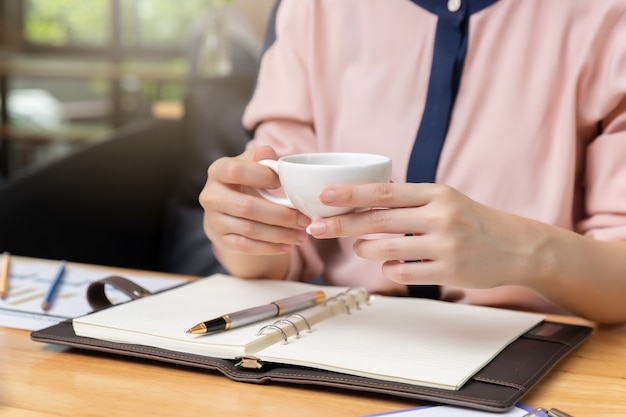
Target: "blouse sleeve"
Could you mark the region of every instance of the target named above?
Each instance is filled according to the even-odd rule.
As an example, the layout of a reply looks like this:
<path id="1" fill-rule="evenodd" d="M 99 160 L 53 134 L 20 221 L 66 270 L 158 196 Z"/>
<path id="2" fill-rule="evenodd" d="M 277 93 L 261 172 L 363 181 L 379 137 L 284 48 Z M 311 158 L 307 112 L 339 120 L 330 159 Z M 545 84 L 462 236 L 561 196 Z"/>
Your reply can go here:
<path id="1" fill-rule="evenodd" d="M 311 37 L 309 33 L 311 7 L 308 0 L 282 0 L 273 19 L 275 38 L 265 51 L 261 59 L 257 81 L 254 92 L 243 116 L 244 127 L 253 132 L 253 137 L 248 146 L 254 148 L 269 144 L 281 155 L 315 151 L 316 146 L 314 121 L 309 88 L 309 69 L 308 65 Z"/>
<path id="2" fill-rule="evenodd" d="M 256 86 L 250 102 L 244 112 L 243 121 L 244 127 L 253 132 L 253 139 L 248 143 L 248 148 L 257 148 L 264 145 L 272 146 L 278 155 L 283 155 L 316 151 L 316 142 L 314 120 L 308 78 L 308 54 L 311 49 L 309 27 L 311 9 L 309 0 L 283 0 L 276 11 L 275 22 L 275 38 L 262 57 Z M 304 245 L 292 247 L 290 265 L 286 279 L 308 281 L 322 274 L 323 263 L 312 242 L 308 240 Z"/>
<path id="3" fill-rule="evenodd" d="M 626 14 L 622 13 L 613 16 L 611 24 L 606 26 L 597 39 L 597 43 L 602 44 L 601 53 L 591 60 L 587 78 L 583 80 L 583 86 L 588 85 L 585 96 L 580 98 L 583 106 L 590 112 L 598 112 L 598 128 L 599 134 L 589 145 L 586 150 L 586 164 L 584 171 L 585 216 L 578 225 L 578 231 L 593 238 L 604 240 L 626 240 Z"/>

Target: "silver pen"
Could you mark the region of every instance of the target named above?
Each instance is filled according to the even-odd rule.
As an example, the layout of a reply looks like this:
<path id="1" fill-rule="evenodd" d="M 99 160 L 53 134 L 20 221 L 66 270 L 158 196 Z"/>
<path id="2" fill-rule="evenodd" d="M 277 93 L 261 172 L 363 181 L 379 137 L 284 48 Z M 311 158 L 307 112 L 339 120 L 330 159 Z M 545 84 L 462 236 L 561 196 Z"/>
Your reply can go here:
<path id="1" fill-rule="evenodd" d="M 548 417 L 573 417 L 573 416 L 557 409 L 553 408 L 549 409 L 544 409 L 546 408 L 539 407 L 524 415 L 523 417 L 536 417 L 542 415 L 544 415 Z M 544 414 L 539 414 L 539 413 L 543 413 Z"/>
<path id="2" fill-rule="evenodd" d="M 326 298 L 324 292 L 320 291 L 315 291 L 293 296 L 272 302 L 268 304 L 239 311 L 223 315 L 217 318 L 197 324 L 187 330 L 187 333 L 196 334 L 204 334 L 227 330 L 266 319 L 297 311 L 323 303 Z"/>

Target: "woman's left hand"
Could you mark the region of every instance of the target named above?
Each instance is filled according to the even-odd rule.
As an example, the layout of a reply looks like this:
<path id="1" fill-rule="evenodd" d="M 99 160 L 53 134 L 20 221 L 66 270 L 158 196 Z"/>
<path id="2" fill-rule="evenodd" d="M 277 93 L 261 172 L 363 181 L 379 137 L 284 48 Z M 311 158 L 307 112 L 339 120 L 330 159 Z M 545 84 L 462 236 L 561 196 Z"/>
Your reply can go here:
<path id="1" fill-rule="evenodd" d="M 383 183 L 354 186 L 334 186 L 323 191 L 320 198 L 326 205 L 374 209 L 317 220 L 308 229 L 312 236 L 322 239 L 344 236 L 356 236 L 380 233 L 389 233 L 398 235 L 357 239 L 354 245 L 355 252 L 363 258 L 383 261 L 383 274 L 390 280 L 404 284 L 434 284 L 473 288 L 488 288 L 503 285 L 532 285 L 528 281 L 540 276 L 541 261 L 542 231 L 547 225 L 482 205 L 453 188 L 442 184 Z M 419 259 L 423 262 L 406 262 Z"/>

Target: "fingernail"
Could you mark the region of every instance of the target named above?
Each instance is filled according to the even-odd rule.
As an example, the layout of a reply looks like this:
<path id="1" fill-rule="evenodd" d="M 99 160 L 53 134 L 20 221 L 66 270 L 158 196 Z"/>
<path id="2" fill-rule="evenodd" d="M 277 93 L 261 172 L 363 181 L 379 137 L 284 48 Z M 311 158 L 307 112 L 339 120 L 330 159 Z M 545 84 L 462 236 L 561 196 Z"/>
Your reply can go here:
<path id="1" fill-rule="evenodd" d="M 337 194 L 336 190 L 331 188 L 332 189 L 327 189 L 323 191 L 320 195 L 320 200 L 324 203 L 332 203 L 336 200 L 337 196 Z"/>
<path id="2" fill-rule="evenodd" d="M 299 214 L 297 219 L 297 223 L 299 227 L 304 228 L 308 226 L 311 222 L 311 221 L 308 217 L 303 214 Z"/>
<path id="3" fill-rule="evenodd" d="M 323 235 L 326 231 L 327 230 L 326 223 L 322 221 L 316 221 L 312 223 L 306 228 L 307 233 L 310 235 Z"/>

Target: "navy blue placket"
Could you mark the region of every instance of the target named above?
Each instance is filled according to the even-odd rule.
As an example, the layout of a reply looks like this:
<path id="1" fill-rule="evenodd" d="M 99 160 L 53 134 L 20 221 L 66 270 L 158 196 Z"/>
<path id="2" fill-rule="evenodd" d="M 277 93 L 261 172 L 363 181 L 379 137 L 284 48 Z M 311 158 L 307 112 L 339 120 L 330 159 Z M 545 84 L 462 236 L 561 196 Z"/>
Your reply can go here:
<path id="1" fill-rule="evenodd" d="M 448 129 L 453 108 L 461 80 L 467 49 L 469 33 L 469 19 L 472 14 L 496 2 L 498 0 L 410 0 L 415 4 L 438 16 L 429 84 L 423 114 L 410 157 L 407 173 L 407 182 L 417 183 L 422 182 L 435 182 L 438 163 Z M 438 286 L 428 285 L 410 286 L 408 295 L 426 298 L 440 298 L 440 290 Z"/>
<path id="2" fill-rule="evenodd" d="M 436 172 L 440 155 L 447 132 L 454 104 L 460 83 L 467 50 L 469 31 L 469 21 L 471 14 L 481 10 L 498 0 L 410 0 L 415 4 L 438 16 L 434 45 L 432 64 L 425 106 L 420 124 L 412 151 L 407 172 L 407 182 L 435 182 Z"/>

